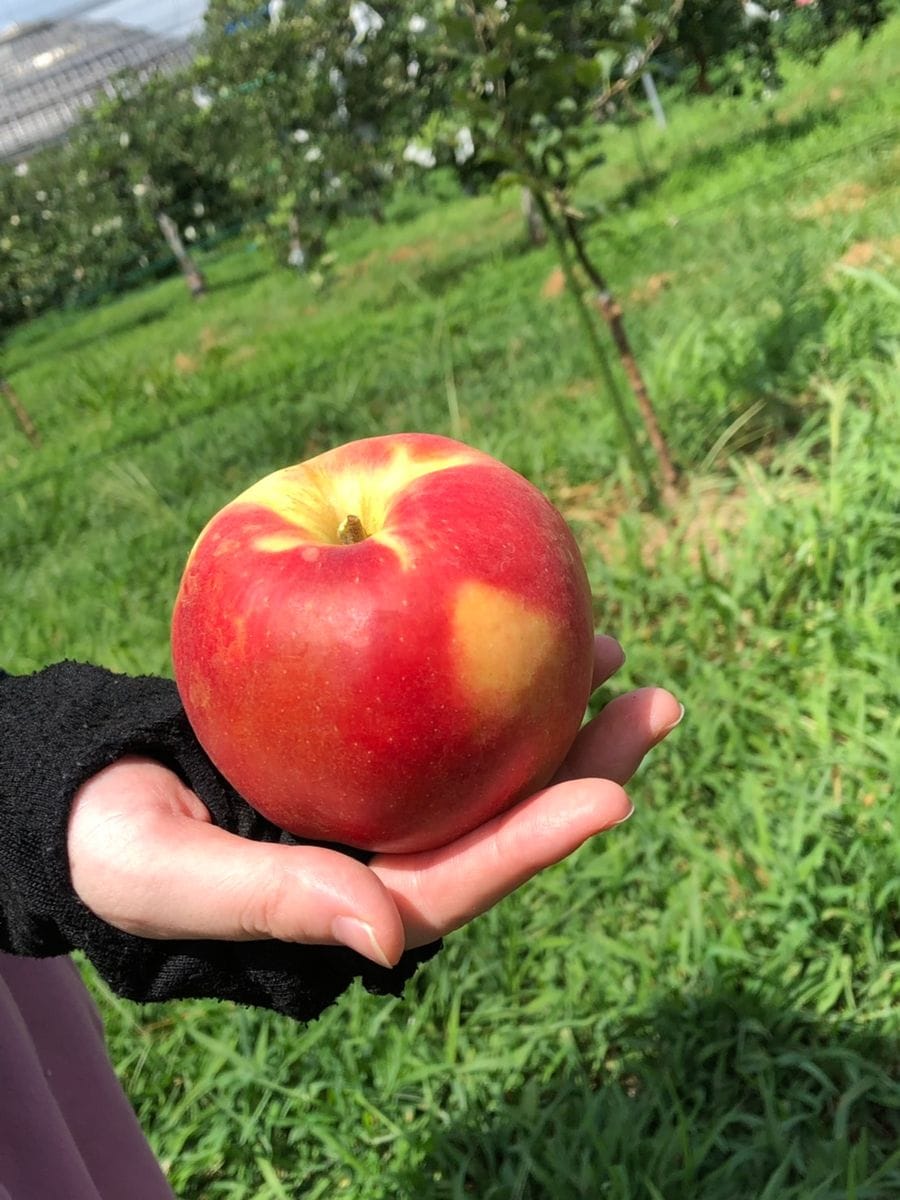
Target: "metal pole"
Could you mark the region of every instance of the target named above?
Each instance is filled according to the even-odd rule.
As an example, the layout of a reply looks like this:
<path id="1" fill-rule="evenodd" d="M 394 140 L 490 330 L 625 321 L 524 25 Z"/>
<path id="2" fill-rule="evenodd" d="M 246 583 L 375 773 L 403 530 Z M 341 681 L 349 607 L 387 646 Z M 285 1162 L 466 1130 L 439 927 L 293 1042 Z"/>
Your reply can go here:
<path id="1" fill-rule="evenodd" d="M 641 74 L 641 79 L 643 87 L 658 125 L 664 129 L 667 127 L 667 120 L 654 82 L 650 71 L 646 71 Z"/>

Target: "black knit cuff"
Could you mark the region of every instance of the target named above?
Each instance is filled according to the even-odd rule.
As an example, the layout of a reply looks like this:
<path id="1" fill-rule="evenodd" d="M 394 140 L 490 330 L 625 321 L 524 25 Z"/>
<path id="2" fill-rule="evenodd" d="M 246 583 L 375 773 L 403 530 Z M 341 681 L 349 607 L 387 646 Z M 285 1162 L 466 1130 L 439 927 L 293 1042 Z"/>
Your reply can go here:
<path id="1" fill-rule="evenodd" d="M 439 943 L 405 954 L 395 969 L 383 969 L 345 948 L 297 945 L 270 941 L 235 943 L 202 940 L 158 941 L 121 933 L 92 914 L 79 900 L 70 883 L 66 832 L 72 800 L 80 785 L 104 767 L 129 753 L 149 756 L 171 768 L 200 796 L 218 826 L 256 841 L 294 841 L 250 808 L 218 773 L 194 737 L 173 682 L 157 678 L 121 676 L 90 665 L 64 662 L 27 677 L 0 677 L 0 949 L 40 957 L 81 949 L 116 993 L 140 1002 L 192 997 L 210 997 L 266 1007 L 303 1020 L 315 1016 L 357 977 L 373 992 L 399 994 L 418 965 L 438 951 Z"/>

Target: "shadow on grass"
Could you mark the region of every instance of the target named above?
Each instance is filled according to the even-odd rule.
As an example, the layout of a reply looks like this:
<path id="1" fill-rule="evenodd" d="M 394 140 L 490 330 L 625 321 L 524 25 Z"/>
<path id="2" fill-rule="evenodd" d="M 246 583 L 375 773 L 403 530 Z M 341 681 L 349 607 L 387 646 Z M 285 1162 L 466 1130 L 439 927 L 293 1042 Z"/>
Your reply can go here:
<path id="1" fill-rule="evenodd" d="M 417 1178 L 404 1181 L 402 1195 L 557 1200 L 607 1196 L 631 1200 L 733 1200 L 738 1197 L 784 1200 L 883 1200 L 900 1194 L 900 1045 L 896 1038 L 825 1022 L 811 1014 L 787 1011 L 737 990 L 724 990 L 676 999 L 624 1025 L 618 1045 L 609 1051 L 601 1069 L 587 1067 L 596 1057 L 584 1046 L 583 1070 L 574 1051 L 551 1077 L 527 1082 L 500 1111 L 473 1115 L 469 1125 L 435 1129 L 427 1161 Z"/>
<path id="2" fill-rule="evenodd" d="M 824 338 L 830 305 L 826 296 L 801 296 L 790 289 L 782 292 L 781 309 L 761 323 L 752 346 L 747 347 L 729 363 L 723 363 L 722 378 L 734 395 L 756 400 L 759 405 L 758 413 L 729 444 L 729 449 L 753 450 L 765 445 L 783 441 L 797 433 L 809 415 L 800 399 L 809 385 Z"/>
<path id="3" fill-rule="evenodd" d="M 668 166 L 661 170 L 655 168 L 628 183 L 618 192 L 611 196 L 608 203 L 610 209 L 633 208 L 656 192 L 672 175 L 683 172 L 699 178 L 726 164 L 730 158 L 742 151 L 758 146 L 771 147 L 774 151 L 791 142 L 805 138 L 823 126 L 839 126 L 840 118 L 834 107 L 811 107 L 785 121 L 770 118 L 766 124 L 736 134 L 732 137 L 705 147 L 691 147 L 676 155 Z"/>
<path id="4" fill-rule="evenodd" d="M 264 267 L 254 268 L 248 271 L 220 281 L 209 283 L 208 288 L 208 294 L 214 295 L 240 288 L 248 287 L 260 279 L 273 273 Z"/>
<path id="5" fill-rule="evenodd" d="M 60 326 L 56 329 L 45 319 L 34 326 L 36 337 L 30 338 L 26 329 L 18 335 L 16 348 L 18 352 L 14 370 L 25 369 L 28 365 L 29 349 L 34 346 L 35 354 L 43 353 L 43 344 L 50 336 L 53 340 L 53 355 L 73 353 L 150 325 L 172 314 L 172 304 L 149 305 L 109 323 L 102 323 L 89 335 L 65 340 L 64 329 L 69 322 L 80 325 L 91 309 L 99 309 L 124 297 L 130 289 L 123 289 L 116 295 L 112 290 L 98 297 L 95 304 L 88 304 L 59 314 Z M 239 288 L 246 288 L 269 273 L 265 268 L 255 266 L 241 274 L 208 284 L 206 294 L 212 296 Z M 176 277 L 177 269 L 167 272 L 169 277 Z"/>
<path id="6" fill-rule="evenodd" d="M 51 327 L 49 335 L 54 337 L 53 355 L 72 353 L 137 329 L 148 326 L 169 315 L 170 309 L 165 305 L 157 305 L 142 309 L 117 321 L 104 324 L 89 335 L 69 340 L 61 338 L 57 342 Z M 21 370 L 26 368 L 30 340 L 23 337 L 19 339 L 17 349 L 22 355 L 23 361 L 16 363 L 15 370 Z M 40 344 L 48 335 L 44 332 L 39 341 L 35 341 L 35 354 L 43 355 L 44 351 Z M 78 310 L 75 320 L 80 323 L 87 309 Z"/>
<path id="7" fill-rule="evenodd" d="M 427 263 L 417 275 L 417 285 L 430 296 L 439 297 L 455 287 L 472 271 L 489 263 L 497 265 L 517 260 L 534 249 L 523 234 L 510 238 L 505 237 L 497 242 L 480 242 L 465 246 L 442 257 L 439 261 Z"/>
<path id="8" fill-rule="evenodd" d="M 811 384 L 822 364 L 823 348 L 829 344 L 829 325 L 837 300 L 834 292 L 809 286 L 821 269 L 821 261 L 812 250 L 807 256 L 793 255 L 771 270 L 764 289 L 755 289 L 755 311 L 731 319 L 732 306 L 724 306 L 721 316 L 702 314 L 687 318 L 667 364 L 668 379 L 690 379 L 697 394 L 706 398 L 706 406 L 685 407 L 677 433 L 682 447 L 693 446 L 687 453 L 701 459 L 709 452 L 716 462 L 723 453 L 750 452 L 781 443 L 797 433 L 809 418 L 811 404 L 817 403 Z M 754 286 L 759 281 L 735 279 L 734 290 Z"/>

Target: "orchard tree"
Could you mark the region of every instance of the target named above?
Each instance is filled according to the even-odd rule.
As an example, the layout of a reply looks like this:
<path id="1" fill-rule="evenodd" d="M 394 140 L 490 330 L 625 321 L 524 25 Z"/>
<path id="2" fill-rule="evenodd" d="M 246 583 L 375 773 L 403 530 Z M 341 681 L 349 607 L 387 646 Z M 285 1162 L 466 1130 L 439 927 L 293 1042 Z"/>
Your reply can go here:
<path id="1" fill-rule="evenodd" d="M 706 95 L 723 87 L 739 92 L 746 86 L 770 90 L 779 85 L 778 59 L 784 52 L 814 62 L 839 38 L 854 31 L 865 39 L 886 19 L 885 0 L 746 0 L 689 0 L 683 7 L 662 50 L 681 67 L 694 72 L 693 88 Z"/>
<path id="2" fill-rule="evenodd" d="M 889 5 L 883 0 L 812 0 L 806 4 L 796 0 L 793 5 L 786 5 L 785 20 L 777 32 L 779 44 L 792 53 L 808 61 L 817 62 L 831 45 L 839 38 L 855 32 L 861 40 L 867 39 L 887 18 Z"/>
<path id="3" fill-rule="evenodd" d="M 475 163 L 500 169 L 500 181 L 524 187 L 557 249 L 563 271 L 607 391 L 616 410 L 631 458 L 651 501 L 673 496 L 678 474 L 628 336 L 622 310 L 585 234 L 600 213 L 575 198 L 587 171 L 601 164 L 601 127 L 656 53 L 665 47 L 696 67 L 701 91 L 712 88 L 712 67 L 738 61 L 762 87 L 777 84 L 778 31 L 790 28 L 795 35 L 810 17 L 831 40 L 852 28 L 866 34 L 883 16 L 882 5 L 821 0 L 788 14 L 788 0 L 572 0 L 564 5 L 552 0 L 435 0 L 431 13 L 438 26 L 433 57 L 442 67 L 441 92 L 453 94 L 449 108 L 433 102 L 422 136 L 424 147 L 443 147 L 444 160 L 452 161 L 460 131 L 472 139 Z M 589 281 L 595 307 L 605 320 L 639 411 L 656 465 L 652 465 L 636 430 L 630 404 L 621 396 L 580 279 Z"/>
<path id="4" fill-rule="evenodd" d="M 224 165 L 232 188 L 246 209 L 266 208 L 268 229 L 292 265 L 309 266 L 324 251 L 328 229 L 350 214 L 366 214 L 380 220 L 383 197 L 394 182 L 394 145 L 402 130 L 422 121 L 415 5 L 397 2 L 376 8 L 363 2 L 335 4 L 333 0 L 312 0 L 280 7 L 277 22 L 264 10 L 232 0 L 213 0 L 207 14 L 204 48 L 195 65 L 196 82 L 210 102 L 210 117 L 240 130 Z"/>
<path id="5" fill-rule="evenodd" d="M 113 83 L 118 92 L 81 117 L 66 140 L 45 148 L 14 167 L 0 167 L 0 211 L 9 214 L 0 235 L 0 317 L 5 323 L 27 318 L 52 305 L 64 305 L 86 295 L 99 294 L 160 256 L 160 216 L 172 212 L 191 233 L 210 233 L 210 221 L 215 219 L 216 196 L 229 194 L 212 176 L 218 157 L 204 154 L 205 138 L 199 134 L 176 80 L 157 80 L 145 88 L 134 77 L 121 77 Z"/>
<path id="6" fill-rule="evenodd" d="M 451 143 L 463 127 L 469 132 L 477 161 L 495 164 L 501 172 L 499 183 L 522 186 L 530 193 L 554 244 L 589 345 L 620 423 L 632 463 L 652 504 L 673 497 L 677 472 L 625 328 L 622 310 L 586 239 L 586 229 L 599 212 L 576 202 L 575 191 L 588 171 L 600 164 L 599 127 L 613 101 L 641 72 L 680 8 L 680 0 L 645 0 L 644 4 L 579 0 L 563 5 L 545 0 L 452 0 L 440 6 L 439 58 L 453 77 L 453 111 L 434 114 L 427 127 L 428 136 Z M 596 309 L 606 322 L 639 411 L 655 465 L 637 432 L 632 408 L 621 393 L 595 319 Z M 585 298 L 585 280 L 593 295 L 593 305 Z"/>
<path id="7" fill-rule="evenodd" d="M 717 69 L 727 70 L 733 88 L 745 72 L 750 73 L 755 81 L 764 84 L 775 84 L 777 77 L 776 53 L 772 33 L 773 16 L 777 21 L 783 5 L 767 0 L 691 0 L 681 10 L 667 43 L 677 64 L 683 68 L 694 69 L 694 89 L 701 94 L 709 94 L 716 90 L 714 75 Z"/>
<path id="8" fill-rule="evenodd" d="M 81 144 L 76 141 L 52 145 L 14 166 L 0 166 L 0 210 L 5 218 L 0 229 L 0 324 L 11 324 L 37 314 L 51 305 L 66 305 L 84 291 L 107 281 L 114 272 L 113 263 L 132 262 L 142 251 L 141 239 L 136 239 L 133 224 L 122 212 L 120 198 L 106 177 L 93 175 Z"/>
<path id="9" fill-rule="evenodd" d="M 120 198 L 123 211 L 148 240 L 161 237 L 177 262 L 192 296 L 203 295 L 206 283 L 184 243 L 196 239 L 198 226 L 208 231 L 229 214 L 229 193 L 213 125 L 188 78 L 157 76 L 144 83 L 126 75 L 116 80 L 114 97 L 101 104 L 75 133 L 91 175 L 107 179 Z"/>

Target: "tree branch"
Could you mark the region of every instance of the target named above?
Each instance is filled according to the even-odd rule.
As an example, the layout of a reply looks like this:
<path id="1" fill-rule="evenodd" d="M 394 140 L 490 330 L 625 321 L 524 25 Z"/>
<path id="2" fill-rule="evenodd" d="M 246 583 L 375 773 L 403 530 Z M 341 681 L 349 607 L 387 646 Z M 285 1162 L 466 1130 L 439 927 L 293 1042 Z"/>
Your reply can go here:
<path id="1" fill-rule="evenodd" d="M 13 387 L 4 377 L 0 376 L 0 392 L 5 396 L 12 412 L 26 437 L 33 447 L 38 448 L 41 444 L 40 436 L 31 417 Z"/>
<path id="2" fill-rule="evenodd" d="M 616 96 L 630 88 L 633 83 L 641 74 L 656 51 L 668 35 L 684 6 L 685 0 L 674 0 L 663 26 L 656 35 L 647 45 L 633 70 L 618 80 L 592 101 L 591 108 L 595 115 L 599 116 L 607 104 Z"/>

